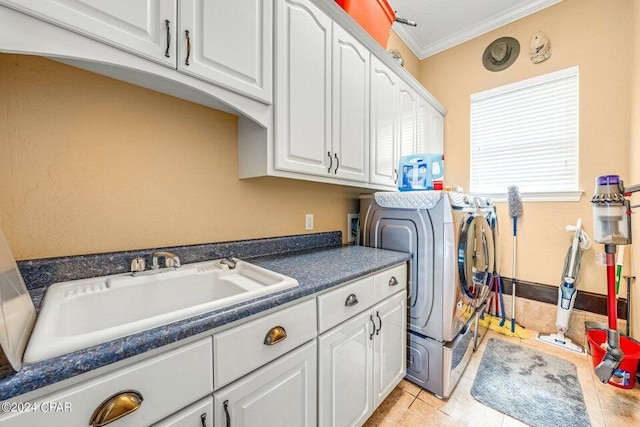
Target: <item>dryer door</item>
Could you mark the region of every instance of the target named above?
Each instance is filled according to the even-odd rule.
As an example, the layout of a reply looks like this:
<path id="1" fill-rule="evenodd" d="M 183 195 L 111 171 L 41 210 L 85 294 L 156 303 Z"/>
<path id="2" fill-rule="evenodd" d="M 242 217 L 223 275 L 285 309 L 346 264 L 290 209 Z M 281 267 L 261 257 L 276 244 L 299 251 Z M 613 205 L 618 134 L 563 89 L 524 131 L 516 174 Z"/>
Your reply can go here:
<path id="1" fill-rule="evenodd" d="M 498 239 L 499 235 L 498 220 L 497 213 L 495 209 L 495 206 L 491 206 L 484 215 L 492 231 L 493 249 L 493 258 L 494 260 L 492 273 L 496 273 L 500 271 L 500 259 L 498 249 Z"/>
<path id="2" fill-rule="evenodd" d="M 471 214 L 466 219 L 462 225 L 458 251 L 458 268 L 462 292 L 471 302 L 474 307 L 479 307 L 486 299 L 490 291 L 489 276 L 493 268 L 494 258 L 494 252 L 492 230 L 484 216 Z"/>

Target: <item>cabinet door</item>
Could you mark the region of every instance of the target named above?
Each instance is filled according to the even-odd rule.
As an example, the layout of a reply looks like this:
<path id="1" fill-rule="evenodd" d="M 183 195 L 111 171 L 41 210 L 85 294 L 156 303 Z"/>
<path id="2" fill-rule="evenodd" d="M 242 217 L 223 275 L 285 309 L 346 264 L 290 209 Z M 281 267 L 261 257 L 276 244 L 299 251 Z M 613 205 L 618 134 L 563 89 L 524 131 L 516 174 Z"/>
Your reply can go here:
<path id="1" fill-rule="evenodd" d="M 443 153 L 443 131 L 444 119 L 443 115 L 424 99 L 419 96 L 417 110 L 417 152 L 426 153 Z"/>
<path id="2" fill-rule="evenodd" d="M 382 302 L 373 309 L 377 328 L 374 339 L 374 405 L 377 407 L 406 375 L 406 292 L 404 291 Z"/>
<path id="3" fill-rule="evenodd" d="M 398 158 L 396 162 L 403 156 L 416 153 L 416 119 L 417 93 L 402 81 L 400 81 L 398 94 L 399 98 L 398 113 Z"/>
<path id="4" fill-rule="evenodd" d="M 153 425 L 153 427 L 213 427 L 213 398 L 209 396 L 196 403 L 195 403 L 158 423 Z"/>
<path id="5" fill-rule="evenodd" d="M 319 344 L 319 400 L 321 404 L 319 410 L 319 426 L 347 426 L 362 425 L 374 411 L 372 374 L 373 370 L 373 324 L 371 309 L 363 313 L 322 335 L 318 338 Z"/>
<path id="6" fill-rule="evenodd" d="M 343 29 L 334 23 L 333 32 L 333 52 L 332 145 L 335 164 L 331 174 L 340 178 L 364 182 L 368 182 L 369 156 L 369 65 L 370 52 Z"/>
<path id="7" fill-rule="evenodd" d="M 331 31 L 332 21 L 308 0 L 277 0 L 276 5 L 276 76 L 277 81 L 275 109 L 276 119 L 275 137 L 276 161 L 276 169 L 328 176 L 333 164 L 330 141 L 331 107 Z"/>
<path id="8" fill-rule="evenodd" d="M 178 69 L 183 72 L 267 103 L 271 102 L 272 92 L 272 1 L 264 0 L 180 0 L 179 60 Z M 190 51 L 187 47 L 187 39 L 185 31 L 189 31 Z"/>
<path id="9" fill-rule="evenodd" d="M 395 186 L 397 182 L 397 169 L 396 154 L 397 134 L 396 129 L 397 107 L 398 80 L 397 76 L 374 56 L 371 56 L 371 62 L 371 152 L 370 183 Z"/>
<path id="10" fill-rule="evenodd" d="M 0 4 L 7 6 L 68 29 L 174 68 L 176 64 L 175 34 L 176 24 L 176 0 L 139 1 L 121 0 L 0 0 Z"/>
<path id="11" fill-rule="evenodd" d="M 251 374 L 214 393 L 214 425 L 218 426 L 275 427 L 290 426 L 311 427 L 316 425 L 317 409 L 317 369 L 316 340 L 282 357 Z"/>

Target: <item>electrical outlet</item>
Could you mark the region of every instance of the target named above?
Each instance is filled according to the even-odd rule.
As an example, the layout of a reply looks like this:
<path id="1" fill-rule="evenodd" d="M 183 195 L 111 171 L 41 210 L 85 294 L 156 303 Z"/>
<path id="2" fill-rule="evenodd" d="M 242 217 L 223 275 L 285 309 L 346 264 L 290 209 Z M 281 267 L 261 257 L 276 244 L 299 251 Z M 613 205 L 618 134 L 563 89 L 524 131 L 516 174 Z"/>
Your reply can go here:
<path id="1" fill-rule="evenodd" d="M 347 224 L 348 228 L 347 236 L 348 238 L 348 243 L 355 243 L 357 239 L 357 236 L 359 232 L 359 215 L 355 213 L 348 214 Z"/>
<path id="2" fill-rule="evenodd" d="M 314 215 L 312 214 L 306 214 L 305 219 L 305 230 L 313 230 L 314 226 Z"/>

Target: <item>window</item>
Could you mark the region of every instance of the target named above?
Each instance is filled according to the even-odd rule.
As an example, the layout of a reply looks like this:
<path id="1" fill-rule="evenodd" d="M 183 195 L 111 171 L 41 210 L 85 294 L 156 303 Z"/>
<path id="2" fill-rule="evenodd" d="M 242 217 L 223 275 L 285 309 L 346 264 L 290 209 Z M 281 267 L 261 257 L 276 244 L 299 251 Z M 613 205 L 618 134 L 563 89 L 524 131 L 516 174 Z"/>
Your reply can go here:
<path id="1" fill-rule="evenodd" d="M 531 200 L 578 200 L 581 194 L 578 188 L 578 91 L 579 69 L 578 66 L 471 95 L 471 141 L 470 192 L 486 194 L 498 199 L 506 196 L 508 185 L 517 185 L 524 198 Z"/>

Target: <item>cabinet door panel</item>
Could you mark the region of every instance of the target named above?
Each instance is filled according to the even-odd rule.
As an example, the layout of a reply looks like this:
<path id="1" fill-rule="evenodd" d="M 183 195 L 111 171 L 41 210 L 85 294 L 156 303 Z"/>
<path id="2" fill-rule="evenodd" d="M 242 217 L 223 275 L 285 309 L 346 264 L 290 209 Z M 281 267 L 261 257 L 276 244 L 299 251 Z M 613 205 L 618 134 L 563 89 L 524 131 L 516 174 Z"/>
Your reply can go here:
<path id="1" fill-rule="evenodd" d="M 106 1 L 94 0 L 0 0 L 0 3 L 60 26 L 174 68 L 176 64 L 176 0 L 141 1 L 119 0 Z M 167 53 L 167 27 L 164 20 L 169 20 L 170 39 Z"/>
<path id="2" fill-rule="evenodd" d="M 395 151 L 397 142 L 396 126 L 398 81 L 396 75 L 372 55 L 371 80 L 371 157 L 370 182 L 384 185 L 395 186 L 397 175 L 397 164 Z"/>
<path id="3" fill-rule="evenodd" d="M 271 103 L 272 77 L 272 1 L 260 0 L 181 0 L 180 5 L 180 60 L 177 68 L 183 72 L 265 102 Z M 189 31 L 191 49 L 188 53 L 185 31 Z M 189 65 L 185 63 L 189 52 Z"/>
<path id="4" fill-rule="evenodd" d="M 348 321 L 319 337 L 319 398 L 322 404 L 319 410 L 319 426 L 345 426 L 362 425 L 373 412 L 372 374 L 373 362 L 373 342 L 371 336 L 373 326 L 370 318 L 371 309 Z"/>
<path id="5" fill-rule="evenodd" d="M 410 154 L 416 153 L 416 117 L 417 95 L 415 91 L 407 86 L 404 82 L 401 81 L 399 91 L 398 127 L 399 132 L 398 139 L 398 156 L 401 157 Z"/>
<path id="6" fill-rule="evenodd" d="M 444 119 L 443 115 L 425 100 L 419 97 L 417 111 L 417 152 L 430 153 L 443 153 L 443 124 Z"/>
<path id="7" fill-rule="evenodd" d="M 369 52 L 343 29 L 334 23 L 333 32 L 333 97 L 332 146 L 334 154 L 337 158 L 332 174 L 337 177 L 364 182 L 368 181 L 369 143 Z"/>
<path id="8" fill-rule="evenodd" d="M 282 0 L 277 2 L 277 17 L 276 28 L 278 48 L 276 120 L 275 138 L 276 154 L 276 168 L 286 170 L 328 176 L 330 163 L 331 85 L 331 20 L 308 0 Z"/>
<path id="9" fill-rule="evenodd" d="M 227 426 L 227 413 L 231 424 L 236 427 L 245 426 L 278 427 L 289 426 L 312 427 L 316 425 L 317 379 L 317 348 L 316 340 L 282 357 L 251 374 L 214 393 L 214 407 L 215 426 Z"/>
<path id="10" fill-rule="evenodd" d="M 374 308 L 375 318 L 378 327 L 374 341 L 374 403 L 377 407 L 388 395 L 406 374 L 406 292 L 404 291 L 399 294 L 383 302 Z"/>

